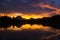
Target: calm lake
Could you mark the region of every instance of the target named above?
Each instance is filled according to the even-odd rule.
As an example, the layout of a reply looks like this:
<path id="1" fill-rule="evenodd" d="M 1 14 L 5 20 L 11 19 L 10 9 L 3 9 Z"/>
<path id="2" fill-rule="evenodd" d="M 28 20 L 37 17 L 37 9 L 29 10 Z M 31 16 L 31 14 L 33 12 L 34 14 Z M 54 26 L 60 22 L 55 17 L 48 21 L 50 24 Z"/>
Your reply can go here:
<path id="1" fill-rule="evenodd" d="M 20 27 L 15 26 L 11 26 L 6 28 L 0 28 L 0 40 L 60 40 L 60 30 L 56 29 L 53 28 L 49 26 L 45 26 L 36 24 L 30 25 L 32 24 L 25 24 Z"/>

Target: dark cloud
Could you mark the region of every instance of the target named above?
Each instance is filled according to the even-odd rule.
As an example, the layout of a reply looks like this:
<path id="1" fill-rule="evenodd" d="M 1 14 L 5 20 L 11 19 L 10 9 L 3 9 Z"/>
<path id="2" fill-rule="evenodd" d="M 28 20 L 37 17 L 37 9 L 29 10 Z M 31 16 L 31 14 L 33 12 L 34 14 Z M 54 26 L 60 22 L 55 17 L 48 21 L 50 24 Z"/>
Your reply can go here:
<path id="1" fill-rule="evenodd" d="M 38 13 L 42 11 L 48 11 L 48 10 L 51 11 L 51 10 L 45 8 L 45 9 L 43 9 L 38 6 L 36 7 L 36 6 L 32 6 L 32 5 L 35 5 L 35 4 L 42 3 L 42 2 L 47 4 L 49 4 L 59 8 L 60 7 L 59 5 L 60 5 L 60 0 L 0 0 L 0 12 L 24 12 L 24 13 Z M 46 10 L 45 10 L 46 9 Z"/>
<path id="2" fill-rule="evenodd" d="M 35 4 L 40 2 L 40 0 L 1 0 L 1 1 L 0 5 L 1 3 L 0 9 L 1 7 L 0 11 L 4 12 L 17 11 L 22 11 L 22 13 L 25 9 L 27 10 L 25 11 L 30 10 L 31 7 L 30 4 Z M 30 8 L 26 9 L 26 8 L 30 6 Z"/>

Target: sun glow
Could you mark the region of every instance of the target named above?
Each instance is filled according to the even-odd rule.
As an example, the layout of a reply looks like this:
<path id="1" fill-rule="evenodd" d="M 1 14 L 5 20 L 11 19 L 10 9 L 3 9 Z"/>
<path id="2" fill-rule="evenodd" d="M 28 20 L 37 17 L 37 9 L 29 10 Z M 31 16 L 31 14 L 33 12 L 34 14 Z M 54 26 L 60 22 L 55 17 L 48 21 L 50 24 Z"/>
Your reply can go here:
<path id="1" fill-rule="evenodd" d="M 44 12 L 46 13 L 35 14 L 31 13 L 33 14 L 29 14 L 19 13 L 5 13 L 7 14 L 3 13 L 0 13 L 0 16 L 7 16 L 12 18 L 14 17 L 17 18 L 15 17 L 20 16 L 25 19 L 30 19 L 31 18 L 36 19 L 46 17 L 51 17 L 49 15 L 51 14 L 47 14 L 50 12 Z M 45 14 L 46 14 L 46 15 L 45 16 Z"/>

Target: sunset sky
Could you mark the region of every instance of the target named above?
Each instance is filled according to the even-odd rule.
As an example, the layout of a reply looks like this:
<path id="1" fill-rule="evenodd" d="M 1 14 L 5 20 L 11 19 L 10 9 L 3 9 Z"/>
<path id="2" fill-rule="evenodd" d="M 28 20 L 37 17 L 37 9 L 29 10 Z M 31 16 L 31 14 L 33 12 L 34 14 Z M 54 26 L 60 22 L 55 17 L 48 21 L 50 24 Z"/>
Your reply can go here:
<path id="1" fill-rule="evenodd" d="M 60 0 L 0 0 L 0 33 L 0 40 L 60 40 L 60 20 L 59 22 L 60 18 L 59 19 L 60 16 L 56 16 L 56 18 L 55 15 L 60 15 Z M 19 18 L 20 15 L 23 19 Z M 32 24 L 26 24 L 24 23 L 29 23 L 28 22 Z M 45 18 L 46 17 L 50 17 L 52 18 Z M 39 19 L 38 18 L 42 18 L 44 19 Z M 34 18 L 32 19 L 30 20 L 30 18 Z M 29 20 L 25 20 L 25 19 L 29 19 Z M 43 25 L 48 25 L 46 26 L 45 26 Z M 4 17 L 1 17 L 2 16 L 4 16 Z M 6 16 L 7 16 L 9 17 L 5 17 Z M 39 20 L 35 20 L 37 19 L 38 19 Z M 33 24 L 36 23 L 38 24 Z M 53 15 L 54 17 L 52 17 Z M 47 26 L 49 25 L 51 26 Z M 12 18 L 9 18 L 10 17 Z M 19 20 L 20 19 L 22 20 Z"/>
<path id="2" fill-rule="evenodd" d="M 25 15 L 27 14 L 30 17 L 29 15 L 32 14 L 33 15 L 33 14 L 36 15 L 36 14 L 39 14 L 37 16 L 39 16 L 41 18 L 40 16 L 44 16 L 45 17 L 47 16 L 48 17 L 48 16 L 52 16 L 57 14 L 60 14 L 60 0 L 0 0 L 0 15 L 2 13 L 6 14 L 6 13 L 11 13 L 16 16 L 15 13 L 19 13 L 17 14 L 18 15 L 18 14 L 24 14 Z M 36 16 L 32 16 L 32 17 L 36 17 Z M 41 15 L 39 16 L 39 15 Z M 13 13 L 12 13 L 13 12 Z"/>

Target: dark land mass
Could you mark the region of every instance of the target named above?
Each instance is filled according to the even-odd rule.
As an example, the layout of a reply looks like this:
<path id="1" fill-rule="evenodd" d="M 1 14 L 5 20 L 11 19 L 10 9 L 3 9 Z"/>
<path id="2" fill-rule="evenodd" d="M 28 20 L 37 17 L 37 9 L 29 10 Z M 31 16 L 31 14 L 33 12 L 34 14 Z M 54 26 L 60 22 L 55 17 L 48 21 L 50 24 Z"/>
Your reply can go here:
<path id="1" fill-rule="evenodd" d="M 40 18 L 38 19 L 34 19 L 32 18 L 28 20 L 26 19 L 24 19 L 20 16 L 15 17 L 17 18 L 12 17 L 14 18 L 11 18 L 7 16 L 1 16 L 0 19 L 0 25 L 1 29 L 2 27 L 6 28 L 12 25 L 15 26 L 19 27 L 23 25 L 24 24 L 32 24 L 30 25 L 36 24 L 40 24 L 44 26 L 50 26 L 57 29 L 60 29 L 60 15 L 56 15 L 54 16 L 45 18 L 47 17 L 45 17 L 41 19 Z"/>

